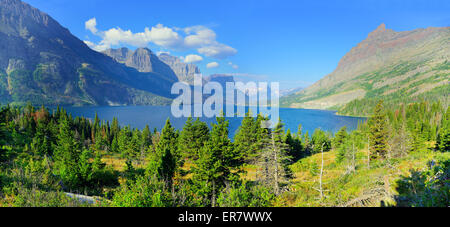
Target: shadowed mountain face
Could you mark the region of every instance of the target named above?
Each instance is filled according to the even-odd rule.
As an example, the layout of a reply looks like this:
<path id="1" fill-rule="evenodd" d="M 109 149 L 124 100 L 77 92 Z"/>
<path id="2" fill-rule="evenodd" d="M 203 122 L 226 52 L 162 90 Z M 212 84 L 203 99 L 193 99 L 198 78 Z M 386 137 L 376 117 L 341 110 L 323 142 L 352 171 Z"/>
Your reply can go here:
<path id="1" fill-rule="evenodd" d="M 160 60 L 152 51 L 147 48 L 139 48 L 134 51 L 130 50 L 127 48 L 122 48 L 118 49 L 109 49 L 103 52 L 105 54 L 111 57 L 118 62 L 124 64 L 129 67 L 135 68 L 140 72 L 147 73 L 151 72 L 156 73 L 170 80 L 174 81 L 178 80 L 177 76 L 171 68 L 170 66 Z"/>
<path id="2" fill-rule="evenodd" d="M 193 64 L 189 64 L 182 62 L 180 58 L 164 53 L 163 53 L 158 56 L 160 60 L 169 65 L 177 76 L 180 81 L 182 81 L 186 82 L 190 84 L 193 84 L 194 76 L 196 74 L 201 74 L 200 70 L 197 66 Z"/>
<path id="3" fill-rule="evenodd" d="M 110 57 L 91 49 L 48 15 L 18 0 L 0 0 L 0 99 L 1 103 L 12 102 L 22 103 L 28 101 L 36 104 L 101 105 L 166 104 L 170 102 L 170 89 L 172 84 L 178 80 L 170 69 L 158 66 L 159 70 L 155 71 L 151 70 L 153 65 L 139 65 L 143 70 L 138 70 L 119 63 Z M 149 58 L 139 52 L 134 56 L 138 59 L 143 56 Z"/>
<path id="4" fill-rule="evenodd" d="M 418 29 L 410 31 L 397 32 L 387 28 L 382 24 L 377 29 L 370 33 L 366 39 L 360 43 L 342 58 L 336 70 L 313 85 L 299 92 L 289 95 L 281 100 L 282 105 L 291 107 L 324 109 L 331 108 L 340 109 L 353 100 L 368 100 L 378 98 L 389 100 L 400 99 L 405 100 L 417 97 L 425 97 L 431 99 L 439 99 L 443 97 L 443 91 L 447 90 L 447 97 L 444 93 L 444 98 L 448 99 L 450 67 L 449 55 L 450 51 L 450 27 Z"/>

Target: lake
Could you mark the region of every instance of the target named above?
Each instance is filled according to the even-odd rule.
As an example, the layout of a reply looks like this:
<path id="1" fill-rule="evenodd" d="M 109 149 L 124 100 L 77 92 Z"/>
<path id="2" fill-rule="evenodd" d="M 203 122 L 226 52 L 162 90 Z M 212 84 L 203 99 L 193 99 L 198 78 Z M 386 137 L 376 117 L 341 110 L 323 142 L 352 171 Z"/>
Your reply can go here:
<path id="1" fill-rule="evenodd" d="M 64 107 L 73 117 L 82 116 L 87 118 L 94 119 L 96 112 L 101 120 L 107 120 L 111 122 L 113 117 L 117 117 L 121 126 L 129 125 L 133 128 L 143 129 L 148 124 L 151 129 L 157 128 L 159 131 L 163 127 L 167 119 L 170 118 L 172 125 L 177 129 L 182 129 L 187 118 L 176 118 L 172 116 L 170 106 L 131 106 L 109 107 L 111 106 L 97 107 Z M 286 131 L 289 127 L 292 133 L 296 133 L 298 129 L 298 125 L 302 123 L 302 133 L 308 131 L 310 135 L 317 128 L 321 128 L 322 130 L 334 132 L 338 131 L 341 127 L 346 126 L 350 130 L 356 129 L 358 122 L 366 120 L 365 118 L 341 116 L 336 115 L 334 111 L 300 109 L 280 108 L 279 114 L 282 121 L 285 125 Z M 234 118 L 227 118 L 230 123 L 229 131 L 231 139 L 241 123 L 242 118 L 236 117 Z M 215 118 L 199 118 L 210 125 L 215 122 Z"/>

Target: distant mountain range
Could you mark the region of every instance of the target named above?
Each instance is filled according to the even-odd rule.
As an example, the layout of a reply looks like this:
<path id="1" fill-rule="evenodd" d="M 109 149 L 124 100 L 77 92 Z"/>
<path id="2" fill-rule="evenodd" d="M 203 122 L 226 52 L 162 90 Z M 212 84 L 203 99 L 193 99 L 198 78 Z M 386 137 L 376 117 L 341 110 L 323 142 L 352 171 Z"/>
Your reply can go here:
<path id="1" fill-rule="evenodd" d="M 287 107 L 321 109 L 335 109 L 344 114 L 358 115 L 355 106 L 360 105 L 367 105 L 378 99 L 383 99 L 392 103 L 406 103 L 421 99 L 430 100 L 440 100 L 448 103 L 450 87 L 449 83 L 450 75 L 450 27 L 434 27 L 398 32 L 388 29 L 383 24 L 369 34 L 367 38 L 355 47 L 341 59 L 337 68 L 333 72 L 306 89 L 284 97 L 280 100 L 280 104 Z"/>
<path id="2" fill-rule="evenodd" d="M 0 103 L 24 103 L 29 101 L 36 105 L 44 104 L 49 105 L 63 104 L 68 105 L 164 105 L 169 104 L 174 96 L 170 94 L 172 84 L 179 81 L 193 82 L 193 75 L 200 72 L 199 68 L 192 64 L 185 64 L 179 58 L 166 54 L 156 55 L 150 50 L 146 48 L 139 48 L 135 50 L 130 50 L 126 48 L 112 49 L 100 53 L 93 50 L 48 15 L 19 0 L 0 0 Z"/>
<path id="3" fill-rule="evenodd" d="M 296 87 L 298 88 L 293 88 L 284 90 L 280 90 L 280 97 L 282 97 L 297 93 L 298 92 L 299 92 L 305 88 L 303 87 Z"/>
<path id="4" fill-rule="evenodd" d="M 170 91 L 171 85 L 178 80 L 173 72 L 169 73 L 168 67 L 157 66 L 158 71 L 144 70 L 140 71 L 119 63 L 110 57 L 91 49 L 48 15 L 18 0 L 0 0 L 0 102 L 5 103 L 21 103 L 29 101 L 35 104 L 99 105 L 111 105 L 168 104 L 171 98 Z"/>
<path id="5" fill-rule="evenodd" d="M 94 51 L 48 15 L 19 0 L 0 0 L 0 103 L 24 103 L 29 101 L 36 105 L 42 104 L 51 105 L 61 104 L 70 105 L 167 105 L 175 97 L 169 93 L 174 82 L 185 81 L 192 85 L 194 75 L 201 72 L 197 66 L 184 63 L 180 58 L 166 54 L 157 55 L 147 48 L 132 50 L 125 48 L 107 50 L 102 53 Z M 431 100 L 440 100 L 449 104 L 450 83 L 450 27 L 420 29 L 398 32 L 388 29 L 382 24 L 342 58 L 336 70 L 308 88 L 300 90 L 287 91 L 280 101 L 282 106 L 298 108 L 335 109 L 344 114 L 359 114 L 357 106 L 373 104 L 375 99 L 383 99 L 393 103 L 405 103 L 420 99 Z M 215 81 L 223 84 L 234 81 L 233 76 L 217 74 L 204 78 L 204 82 Z"/>

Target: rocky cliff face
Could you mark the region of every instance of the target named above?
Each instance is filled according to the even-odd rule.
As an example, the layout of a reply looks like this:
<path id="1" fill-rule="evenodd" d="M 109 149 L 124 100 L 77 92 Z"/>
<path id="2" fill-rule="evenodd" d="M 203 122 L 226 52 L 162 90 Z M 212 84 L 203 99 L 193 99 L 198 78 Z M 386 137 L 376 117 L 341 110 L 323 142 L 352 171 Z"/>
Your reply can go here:
<path id="1" fill-rule="evenodd" d="M 147 73 L 151 72 L 160 74 L 170 80 L 174 81 L 178 81 L 177 76 L 171 68 L 171 67 L 159 59 L 150 49 L 146 48 L 139 48 L 134 51 L 130 50 L 127 48 L 121 48 L 119 49 L 109 49 L 103 52 L 105 54 L 111 57 L 115 60 L 128 66 L 136 69 L 140 72 Z"/>
<path id="2" fill-rule="evenodd" d="M 187 64 L 181 61 L 180 58 L 164 53 L 163 53 L 158 56 L 160 60 L 169 65 L 174 72 L 177 76 L 180 81 L 182 81 L 186 82 L 190 84 L 193 84 L 194 76 L 196 74 L 201 74 L 200 70 L 196 65 L 192 64 Z"/>
<path id="3" fill-rule="evenodd" d="M 168 103 L 171 97 L 170 88 L 176 78 L 161 73 L 145 72 L 140 72 L 117 62 L 105 55 L 92 50 L 48 15 L 19 0 L 0 0 L 0 103 L 13 102 L 22 103 L 28 101 L 38 104 L 101 105 L 157 104 Z"/>
<path id="4" fill-rule="evenodd" d="M 442 89 L 442 86 L 449 86 L 450 31 L 450 27 L 420 29 L 398 32 L 389 29 L 383 24 L 369 34 L 367 38 L 355 47 L 341 59 L 336 70 L 311 86 L 301 91 L 283 98 L 281 101 L 282 105 L 292 107 L 326 109 L 331 108 L 339 108 L 356 99 L 386 98 L 391 99 L 407 95 L 413 97 L 428 93 L 432 93 L 434 89 Z"/>

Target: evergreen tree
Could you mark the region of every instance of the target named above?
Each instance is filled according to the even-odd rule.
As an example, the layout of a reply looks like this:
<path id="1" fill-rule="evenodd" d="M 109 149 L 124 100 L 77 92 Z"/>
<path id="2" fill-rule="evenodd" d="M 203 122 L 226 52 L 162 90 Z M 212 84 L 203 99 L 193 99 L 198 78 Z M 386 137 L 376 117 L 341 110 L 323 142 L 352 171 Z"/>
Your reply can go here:
<path id="1" fill-rule="evenodd" d="M 148 125 L 146 125 L 142 132 L 141 139 L 141 149 L 144 150 L 145 150 L 151 145 L 152 135 L 151 133 Z"/>
<path id="2" fill-rule="evenodd" d="M 298 137 L 294 137 L 291 132 L 290 129 L 288 129 L 285 135 L 284 139 L 284 143 L 285 143 L 289 146 L 288 153 L 289 156 L 292 157 L 292 161 L 296 162 L 295 161 L 302 157 L 302 150 L 303 150 L 301 142 L 301 137 L 300 138 L 298 133 L 297 136 Z M 300 134 L 301 135 L 301 131 Z"/>
<path id="3" fill-rule="evenodd" d="M 134 129 L 132 132 L 132 135 L 131 140 L 128 145 L 127 153 L 127 157 L 133 160 L 142 160 L 143 158 L 143 152 L 141 144 L 142 144 L 141 133 L 138 129 Z"/>
<path id="4" fill-rule="evenodd" d="M 80 173 L 80 184 L 83 185 L 88 185 L 90 182 L 92 178 L 93 174 L 92 167 L 92 163 L 91 165 L 90 160 L 92 157 L 92 151 L 88 150 L 83 150 L 83 151 L 80 156 L 78 164 L 78 166 Z"/>
<path id="5" fill-rule="evenodd" d="M 264 185 L 270 188 L 272 188 L 272 192 L 276 195 L 280 194 L 283 186 L 287 184 L 289 177 L 290 179 L 291 174 L 288 167 L 291 157 L 287 155 L 289 151 L 289 147 L 283 140 L 283 125 L 280 120 L 279 122 L 275 127 L 275 128 L 269 131 L 269 134 L 264 141 L 262 141 L 264 147 L 260 154 L 258 158 L 258 165 L 260 168 L 259 181 Z"/>
<path id="6" fill-rule="evenodd" d="M 333 141 L 333 146 L 337 151 L 336 161 L 339 162 L 343 161 L 346 155 L 346 152 L 348 148 L 347 143 L 346 144 L 348 135 L 347 134 L 347 130 L 346 126 L 344 126 L 336 133 L 334 138 Z"/>
<path id="7" fill-rule="evenodd" d="M 193 122 L 191 117 L 189 117 L 186 122 L 180 134 L 180 140 L 179 144 L 180 154 L 185 158 L 193 159 L 193 160 L 197 159 L 200 151 L 206 142 L 209 138 L 209 129 L 206 123 L 202 122 L 197 118 L 197 120 Z"/>
<path id="8" fill-rule="evenodd" d="M 216 119 L 217 123 L 212 125 L 212 129 L 210 139 L 205 145 L 201 151 L 198 160 L 195 161 L 195 167 L 193 167 L 193 180 L 199 194 L 204 198 L 204 202 L 206 202 L 212 206 L 216 205 L 217 194 L 227 185 L 238 180 L 242 161 L 241 157 L 234 148 L 232 143 L 228 137 L 228 128 L 229 122 L 223 117 L 217 117 Z"/>
<path id="9" fill-rule="evenodd" d="M 129 145 L 131 140 L 132 134 L 129 126 L 127 126 L 120 130 L 117 141 L 118 145 L 119 151 L 120 152 L 122 157 L 125 158 L 130 159 L 129 154 Z"/>
<path id="10" fill-rule="evenodd" d="M 43 120 L 38 120 L 38 123 L 36 129 L 36 133 L 34 137 L 31 145 L 36 155 L 40 156 L 51 155 L 52 151 L 51 134 L 50 130 L 48 130 L 47 125 Z"/>
<path id="11" fill-rule="evenodd" d="M 178 168 L 182 166 L 181 158 L 178 152 L 178 143 L 177 139 L 178 135 L 176 134 L 175 130 L 172 126 L 168 118 L 164 127 L 161 132 L 160 139 L 155 148 L 155 154 L 151 155 L 147 168 L 147 172 L 149 175 L 158 177 L 158 179 L 165 181 L 167 186 L 171 186 L 174 175 Z"/>
<path id="12" fill-rule="evenodd" d="M 330 135 L 328 134 L 324 131 L 320 129 L 316 129 L 313 134 L 311 140 L 311 144 L 312 152 L 315 153 L 320 153 L 322 150 L 322 145 L 323 147 L 323 152 L 329 152 L 327 151 L 331 150 L 331 142 Z"/>
<path id="13" fill-rule="evenodd" d="M 344 126 L 336 133 L 334 138 L 333 143 L 334 148 L 338 148 L 340 145 L 344 143 L 348 135 L 347 132 L 347 128 L 348 127 Z"/>
<path id="14" fill-rule="evenodd" d="M 383 105 L 383 101 L 380 101 L 375 108 L 373 116 L 369 119 L 370 131 L 369 135 L 370 137 L 370 142 L 371 160 L 379 158 L 385 158 L 387 151 L 387 128 L 386 124 L 387 124 L 386 114 Z"/>
<path id="15" fill-rule="evenodd" d="M 436 146 L 437 149 L 442 152 L 446 152 L 450 151 L 450 107 L 448 107 L 444 117 L 441 124 L 441 128 L 440 128 L 437 141 Z"/>
<path id="16" fill-rule="evenodd" d="M 252 117 L 250 112 L 248 112 L 242 121 L 240 126 L 234 137 L 234 141 L 236 153 L 241 155 L 248 164 L 253 161 L 257 153 L 258 149 L 257 140 L 258 142 L 258 134 L 257 129 L 258 131 L 257 121 Z"/>
<path id="17" fill-rule="evenodd" d="M 54 158 L 55 162 L 56 171 L 66 185 L 70 187 L 75 187 L 79 185 L 80 172 L 78 164 L 80 156 L 81 150 L 81 145 L 77 139 L 76 140 L 75 134 L 72 130 L 69 119 L 66 115 L 61 115 L 57 144 L 55 148 Z"/>

